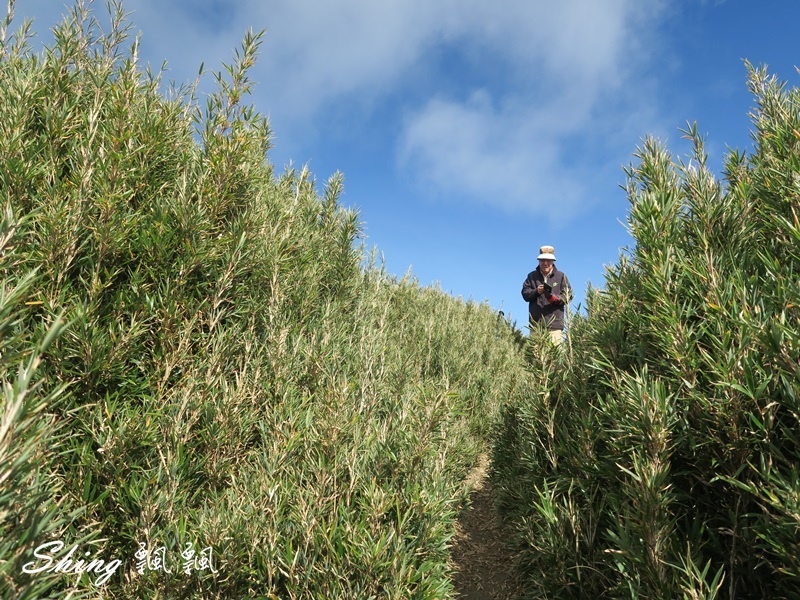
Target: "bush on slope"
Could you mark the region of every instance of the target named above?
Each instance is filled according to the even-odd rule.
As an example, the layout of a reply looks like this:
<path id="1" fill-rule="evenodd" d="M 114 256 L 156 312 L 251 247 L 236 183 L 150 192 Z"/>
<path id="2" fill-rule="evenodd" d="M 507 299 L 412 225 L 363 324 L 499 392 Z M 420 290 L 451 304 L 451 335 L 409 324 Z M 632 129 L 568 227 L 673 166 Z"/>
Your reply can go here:
<path id="1" fill-rule="evenodd" d="M 108 33 L 80 5 L 55 31 L 55 45 L 36 55 L 29 50 L 23 30 L 3 45 L 0 74 L 0 200 L 13 214 L 14 239 L 2 268 L 5 289 L 34 269 L 38 278 L 25 289 L 24 304 L 15 301 L 13 350 L 0 356 L 4 381 L 62 314 L 67 325 L 43 352 L 39 370 L 45 391 L 67 386 L 61 402 L 37 401 L 60 436 L 47 430 L 27 429 L 23 419 L 10 420 L 13 439 L 7 454 L 28 470 L 0 483 L 4 492 L 31 472 L 40 477 L 24 505 L 12 495 L 0 494 L 0 512 L 23 515 L 56 507 L 66 519 L 50 519 L 45 530 L 33 523 L 20 538 L 3 521 L 1 596 L 34 597 L 51 584 L 54 596 L 125 598 L 440 598 L 452 593 L 445 561 L 457 509 L 464 496 L 461 479 L 486 441 L 499 400 L 515 393 L 522 365 L 511 328 L 486 306 L 456 299 L 407 279 L 397 280 L 363 259 L 357 214 L 340 207 L 342 176 L 333 176 L 320 195 L 308 171 L 275 173 L 263 156 L 269 147 L 269 123 L 242 100 L 251 86 L 246 74 L 254 59 L 260 36 L 247 35 L 236 62 L 218 76 L 219 89 L 201 110 L 189 87 L 165 98 L 158 77 L 142 72 L 136 61 L 136 43 L 125 53 L 126 30 L 121 7 L 117 3 Z M 122 559 L 120 569 L 98 590 L 95 575 L 25 575 L 20 569 L 38 544 L 57 538 L 105 560 Z M 213 568 L 183 573 L 181 553 L 190 542 L 197 552 L 211 546 Z M 136 568 L 140 542 L 152 553 L 163 547 L 171 573 Z"/>
<path id="2" fill-rule="evenodd" d="M 686 132 L 695 149 L 688 162 L 676 161 L 658 141 L 646 140 L 628 174 L 629 227 L 636 246 L 607 272 L 605 290 L 589 290 L 588 316 L 575 319 L 571 328 L 571 352 L 556 360 L 531 351 L 533 391 L 525 401 L 506 406 L 496 444 L 496 473 L 503 486 L 503 502 L 520 530 L 521 564 L 531 581 L 531 597 L 584 597 L 592 593 L 615 598 L 790 598 L 800 592 L 797 499 L 800 492 L 798 431 L 800 378 L 800 217 L 800 91 L 785 87 L 763 71 L 749 67 L 749 85 L 757 102 L 753 115 L 755 147 L 752 154 L 729 153 L 722 182 L 709 171 L 702 142 L 693 127 Z"/>

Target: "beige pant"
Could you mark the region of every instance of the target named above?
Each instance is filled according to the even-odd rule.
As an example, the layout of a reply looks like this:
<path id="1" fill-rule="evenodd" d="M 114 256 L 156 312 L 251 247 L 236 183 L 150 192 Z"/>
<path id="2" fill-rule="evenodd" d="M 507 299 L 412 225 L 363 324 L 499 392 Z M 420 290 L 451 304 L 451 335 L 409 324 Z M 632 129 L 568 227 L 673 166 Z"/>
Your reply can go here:
<path id="1" fill-rule="evenodd" d="M 562 330 L 548 330 L 549 337 L 554 345 L 558 346 L 563 343 L 564 334 Z M 530 331 L 532 335 L 535 329 L 542 326 L 541 324 L 531 320 L 529 321 Z"/>

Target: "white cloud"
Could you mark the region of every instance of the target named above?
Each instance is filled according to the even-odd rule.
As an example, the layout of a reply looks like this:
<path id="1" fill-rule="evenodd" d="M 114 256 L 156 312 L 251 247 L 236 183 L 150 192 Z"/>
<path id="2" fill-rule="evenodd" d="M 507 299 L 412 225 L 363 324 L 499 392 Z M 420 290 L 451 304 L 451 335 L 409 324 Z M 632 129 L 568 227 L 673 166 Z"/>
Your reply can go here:
<path id="1" fill-rule="evenodd" d="M 645 80 L 634 81 L 641 63 L 637 61 L 653 27 L 657 4 L 651 2 L 647 14 L 638 3 L 621 1 L 601 3 L 579 0 L 557 3 L 530 3 L 521 15 L 496 17 L 489 27 L 488 41 L 499 46 L 505 41 L 519 73 L 510 89 L 494 90 L 491 98 L 485 91 L 466 99 L 436 97 L 408 115 L 399 153 L 401 164 L 423 177 L 424 182 L 452 195 L 498 206 L 511 211 L 539 214 L 560 222 L 594 202 L 592 188 L 601 178 L 599 171 L 618 170 L 621 159 L 632 151 L 630 133 L 652 118 L 641 93 L 648 87 Z M 576 137 L 583 138 L 583 145 L 594 148 L 600 156 L 576 156 L 573 143 Z M 609 165 L 604 155 L 621 157 Z"/>
<path id="2" fill-rule="evenodd" d="M 637 37 L 647 32 L 638 28 L 655 14 L 660 1 L 610 0 L 600 3 L 595 0 L 507 0 L 499 3 L 482 0 L 373 0 L 266 2 L 251 0 L 246 8 L 238 9 L 243 21 L 268 30 L 260 70 L 281 109 L 298 111 L 304 115 L 343 95 L 355 93 L 370 96 L 383 93 L 426 60 L 426 55 L 435 45 L 484 46 L 509 62 L 522 89 L 531 87 L 535 80 L 575 94 L 590 95 L 618 84 L 632 58 L 629 54 Z"/>
<path id="3" fill-rule="evenodd" d="M 493 109 L 485 93 L 478 93 L 465 104 L 436 99 L 410 119 L 405 132 L 400 153 L 401 161 L 424 183 L 449 192 L 514 212 L 521 210 L 538 212 L 545 207 L 558 207 L 559 217 L 563 218 L 579 209 L 584 191 L 575 176 L 564 177 L 567 171 L 562 165 L 558 137 L 554 132 L 539 136 L 537 120 L 543 129 L 549 129 L 552 124 L 543 121 L 547 114 L 530 114 L 530 120 L 519 114 L 505 115 Z"/>
<path id="4" fill-rule="evenodd" d="M 332 102 L 345 98 L 365 106 L 413 81 L 434 50 L 445 45 L 457 52 L 483 53 L 508 75 L 504 87 L 477 88 L 460 96 L 437 91 L 421 105 L 404 107 L 405 122 L 398 144 L 399 166 L 445 194 L 528 213 L 548 213 L 557 199 L 560 216 L 579 211 L 585 204 L 594 175 L 591 170 L 604 162 L 601 157 L 585 161 L 570 155 L 570 140 L 577 136 L 609 136 L 593 143 L 602 150 L 615 149 L 608 121 L 616 131 L 636 129 L 630 122 L 647 112 L 637 105 L 638 74 L 662 6 L 662 1 L 612 0 L 601 3 L 591 0 L 507 0 L 498 4 L 477 0 L 384 0 L 350 0 L 334 3 L 299 0 L 260 8 L 254 3 L 244 13 L 261 15 L 269 32 L 259 73 L 269 90 L 266 95 L 279 118 L 306 120 Z M 437 72 L 443 82 L 462 73 Z M 633 149 L 627 137 L 623 152 Z"/>

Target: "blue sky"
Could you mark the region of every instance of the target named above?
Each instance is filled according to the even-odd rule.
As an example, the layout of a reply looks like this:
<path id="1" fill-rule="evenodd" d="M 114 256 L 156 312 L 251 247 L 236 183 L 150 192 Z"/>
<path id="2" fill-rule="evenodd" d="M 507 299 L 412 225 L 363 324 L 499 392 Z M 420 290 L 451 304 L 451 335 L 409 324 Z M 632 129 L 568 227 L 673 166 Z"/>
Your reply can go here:
<path id="1" fill-rule="evenodd" d="M 360 211 L 368 246 L 378 248 L 389 272 L 402 275 L 409 271 L 424 285 L 436 282 L 453 295 L 489 303 L 524 325 L 527 308 L 519 293 L 526 274 L 535 267 L 539 245 L 555 245 L 558 267 L 567 273 L 577 293 L 573 308 L 582 302 L 588 284 L 604 287 L 604 265 L 615 264 L 622 248 L 633 244 L 624 227 L 627 211 L 623 170 L 646 134 L 662 138 L 674 155 L 683 156 L 691 149 L 678 130 L 695 120 L 717 171 L 728 148 L 749 149 L 753 101 L 746 88 L 744 58 L 796 86 L 798 82 L 800 2 L 769 0 L 757 5 L 751 0 L 496 0 L 130 0 L 123 3 L 135 30 L 141 32 L 140 60 L 158 68 L 166 60 L 168 81 L 191 82 L 204 62 L 207 72 L 200 90 L 213 88 L 210 72 L 230 61 L 248 29 L 267 31 L 251 78 L 257 83 L 249 101 L 270 119 L 275 139 L 267 159 L 278 167 L 308 165 L 321 187 L 336 170 L 345 174 L 344 204 Z M 42 41 L 70 4 L 54 0 L 16 0 L 16 23 L 30 16 Z M 95 2 L 95 14 L 105 15 L 104 3 Z"/>

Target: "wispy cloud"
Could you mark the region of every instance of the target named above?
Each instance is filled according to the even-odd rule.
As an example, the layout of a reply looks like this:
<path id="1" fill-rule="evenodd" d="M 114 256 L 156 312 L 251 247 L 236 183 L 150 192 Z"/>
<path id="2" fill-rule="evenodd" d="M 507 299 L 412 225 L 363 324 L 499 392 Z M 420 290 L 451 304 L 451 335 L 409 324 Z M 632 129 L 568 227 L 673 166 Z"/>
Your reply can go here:
<path id="1" fill-rule="evenodd" d="M 406 122 L 399 153 L 403 166 L 421 173 L 429 184 L 453 194 L 513 211 L 543 215 L 562 222 L 593 203 L 592 189 L 600 180 L 599 170 L 608 169 L 607 158 L 616 158 L 611 167 L 617 170 L 623 154 L 632 150 L 630 132 L 652 122 L 642 74 L 647 57 L 643 51 L 657 21 L 657 4 L 651 2 L 647 13 L 636 2 L 599 3 L 576 1 L 557 3 L 537 3 L 531 8 L 496 18 L 486 42 L 506 51 L 516 76 L 506 89 L 480 90 L 466 99 L 437 97 L 412 111 Z M 588 147 L 597 153 L 596 157 L 579 153 Z"/>
<path id="2" fill-rule="evenodd" d="M 618 169 L 620 153 L 631 151 L 630 138 L 617 145 L 619 133 L 644 125 L 639 119 L 648 112 L 641 77 L 663 6 L 661 1 L 616 0 L 600 3 L 593 0 L 563 0 L 559 2 L 518 0 L 490 3 L 480 0 L 389 0 L 379 3 L 368 0 L 348 0 L 334 4 L 302 0 L 273 6 L 252 3 L 242 14 L 261 15 L 268 31 L 261 71 L 276 118 L 299 122 L 324 111 L 329 104 L 345 97 L 364 106 L 384 96 L 399 94 L 401 86 L 415 86 L 414 77 L 431 69 L 431 57 L 446 48 L 486 67 L 503 72 L 503 86 L 479 86 L 458 95 L 446 91 L 451 80 L 470 81 L 469 72 L 440 70 L 426 77 L 442 82 L 440 87 L 427 87 L 428 97 L 401 106 L 402 130 L 396 142 L 399 167 L 422 177 L 421 183 L 444 195 L 490 204 L 511 212 L 552 213 L 555 203 L 562 219 L 590 204 L 598 166 L 604 158 L 575 156 L 575 137 L 590 138 L 581 142 L 616 158 L 613 169 Z"/>
<path id="3" fill-rule="evenodd" d="M 548 121 L 554 116 L 545 109 L 515 110 L 508 112 L 494 108 L 486 92 L 478 92 L 465 103 L 435 99 L 410 117 L 404 131 L 400 153 L 401 163 L 420 177 L 421 182 L 452 194 L 499 207 L 510 212 L 527 211 L 537 212 L 557 205 L 559 216 L 564 218 L 578 210 L 585 191 L 576 173 L 566 166 L 559 142 L 559 127 Z"/>

